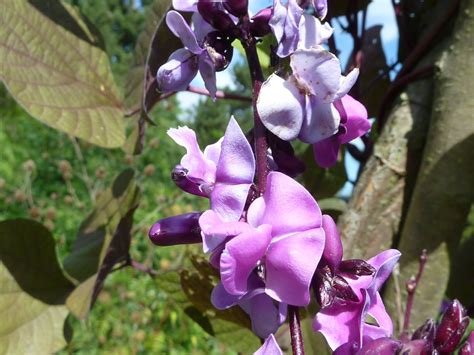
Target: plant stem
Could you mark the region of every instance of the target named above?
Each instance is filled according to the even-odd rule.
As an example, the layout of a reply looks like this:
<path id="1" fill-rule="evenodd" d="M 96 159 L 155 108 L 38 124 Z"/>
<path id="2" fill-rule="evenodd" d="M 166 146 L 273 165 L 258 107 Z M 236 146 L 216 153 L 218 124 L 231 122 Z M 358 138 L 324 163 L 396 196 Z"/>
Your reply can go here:
<path id="1" fill-rule="evenodd" d="M 260 91 L 261 86 L 264 80 L 263 72 L 260 64 L 257 52 L 255 39 L 249 35 L 241 41 L 245 51 L 253 85 L 253 102 L 254 122 L 255 144 L 256 163 L 257 185 L 257 189 L 260 195 L 265 191 L 267 174 L 268 174 L 267 155 L 268 144 L 266 137 L 266 129 L 263 124 L 256 108 L 256 104 Z"/>
<path id="2" fill-rule="evenodd" d="M 219 99 L 228 99 L 232 100 L 243 101 L 252 102 L 252 98 L 250 97 L 236 94 L 224 92 L 225 91 L 218 90 L 216 93 L 216 98 Z M 210 96 L 210 95 L 209 91 L 204 88 L 197 87 L 195 86 L 189 85 L 187 89 L 188 92 L 190 92 L 206 96 Z"/>
<path id="3" fill-rule="evenodd" d="M 293 355 L 304 355 L 304 348 L 300 322 L 299 315 L 299 311 L 297 306 L 288 305 L 288 313 L 290 328 L 291 343 Z"/>
<path id="4" fill-rule="evenodd" d="M 405 311 L 404 321 L 402 331 L 400 338 L 402 340 L 408 339 L 409 327 L 410 319 L 414 301 L 414 297 L 416 292 L 416 289 L 419 284 L 425 265 L 427 261 L 427 250 L 423 249 L 420 256 L 419 261 L 419 267 L 418 272 L 415 278 L 411 278 L 406 284 L 406 289 L 408 294 L 407 299 L 407 303 Z"/>

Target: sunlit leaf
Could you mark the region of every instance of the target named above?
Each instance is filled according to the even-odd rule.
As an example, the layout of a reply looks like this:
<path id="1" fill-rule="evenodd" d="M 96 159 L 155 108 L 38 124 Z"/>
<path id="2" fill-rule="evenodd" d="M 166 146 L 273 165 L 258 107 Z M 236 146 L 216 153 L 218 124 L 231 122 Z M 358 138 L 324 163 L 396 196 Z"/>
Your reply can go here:
<path id="1" fill-rule="evenodd" d="M 78 14 L 73 8 L 58 1 L 51 0 L 39 1 L 16 1 L 0 0 L 0 77 L 12 95 L 31 115 L 47 125 L 100 146 L 107 147 L 120 147 L 124 141 L 123 110 L 110 68 L 107 55 L 92 29 Z"/>

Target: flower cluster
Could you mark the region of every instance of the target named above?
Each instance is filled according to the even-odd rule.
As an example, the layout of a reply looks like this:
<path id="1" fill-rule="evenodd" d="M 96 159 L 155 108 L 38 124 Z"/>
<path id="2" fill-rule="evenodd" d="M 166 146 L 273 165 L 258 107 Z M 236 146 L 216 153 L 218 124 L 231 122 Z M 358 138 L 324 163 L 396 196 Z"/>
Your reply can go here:
<path id="1" fill-rule="evenodd" d="M 157 73 L 158 86 L 163 91 L 184 90 L 199 70 L 211 97 L 215 98 L 216 90 L 215 72 L 226 68 L 232 58 L 232 42 L 238 38 L 248 48 L 255 44 L 251 39 L 273 33 L 278 43 L 275 53 L 281 57 L 289 57 L 291 72 L 287 75 L 273 74 L 263 83 L 255 100 L 256 116 L 267 130 L 263 138 L 270 142 L 263 152 L 267 172 L 256 162 L 262 155 L 258 143 L 254 149 L 235 119 L 231 117 L 224 136 L 217 142 L 201 149 L 194 131 L 185 126 L 169 130 L 168 135 L 179 145 L 186 149 L 186 153 L 172 172 L 172 177 L 178 187 L 189 193 L 210 199 L 210 210 L 171 217 L 158 221 L 150 230 L 150 240 L 160 246 L 187 243 L 201 243 L 211 265 L 219 272 L 220 280 L 212 292 L 211 301 L 218 310 L 239 306 L 250 316 L 253 332 L 266 341 L 256 354 L 282 354 L 274 335 L 286 318 L 288 307 L 306 307 L 314 294 L 321 310 L 314 316 L 313 329 L 323 334 L 332 350 L 339 354 L 374 353 L 381 347 L 399 350 L 415 344 L 418 339 L 426 339 L 432 348 L 442 351 L 458 344 L 460 329 L 465 330 L 465 320 L 457 311 L 458 326 L 453 334 L 447 334 L 444 328 L 454 329 L 454 323 L 443 320 L 434 334 L 431 330 L 422 331 L 410 342 L 392 341 L 393 323 L 385 309 L 379 291 L 400 258 L 400 252 L 393 249 L 384 251 L 368 260 L 344 260 L 342 243 L 333 218 L 323 214 L 316 200 L 303 186 L 292 178 L 300 169 L 298 163 L 288 163 L 293 157 L 290 141 L 296 139 L 312 145 L 316 161 L 321 167 L 331 167 L 337 160 L 340 146 L 366 133 L 370 128 L 365 107 L 348 94 L 357 79 L 359 69 L 354 69 L 346 76 L 342 75 L 338 58 L 323 46 L 333 31 L 328 23 L 321 23 L 327 12 L 327 1 L 274 0 L 273 6 L 262 10 L 254 16 L 249 16 L 247 0 L 173 0 L 175 10 L 193 12 L 191 27 L 178 11 L 170 11 L 166 18 L 170 30 L 181 39 L 184 48 L 176 51 Z M 301 5 L 311 6 L 319 19 L 304 11 Z M 257 167 L 259 184 L 263 179 L 265 188 L 254 184 Z"/>

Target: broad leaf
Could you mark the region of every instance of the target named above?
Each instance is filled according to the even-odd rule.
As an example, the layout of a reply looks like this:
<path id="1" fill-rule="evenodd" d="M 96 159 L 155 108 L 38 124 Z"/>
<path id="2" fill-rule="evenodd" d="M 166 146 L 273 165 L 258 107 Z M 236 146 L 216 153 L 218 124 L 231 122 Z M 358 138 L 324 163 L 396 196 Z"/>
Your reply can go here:
<path id="1" fill-rule="evenodd" d="M 0 0 L 0 68 L 0 78 L 14 97 L 33 117 L 54 128 L 103 147 L 120 147 L 124 141 L 123 110 L 110 68 L 108 58 L 93 30 L 72 7 L 55 0 L 15 1 Z"/>
<path id="2" fill-rule="evenodd" d="M 59 265 L 55 250 L 55 243 L 51 234 L 44 226 L 37 222 L 25 219 L 13 219 L 0 222 L 0 260 L 9 271 L 21 289 L 33 297 L 47 304 L 55 305 L 64 303 L 65 298 L 70 291 L 75 287 L 64 275 Z"/>
<path id="3" fill-rule="evenodd" d="M 129 250 L 131 239 L 131 229 L 133 221 L 133 214 L 138 204 L 139 196 L 139 189 L 135 183 L 133 170 L 129 169 L 121 173 L 115 180 L 112 186 L 100 196 L 95 208 L 86 220 L 82 223 L 71 254 L 65 260 L 64 265 L 67 272 L 74 278 L 81 283 L 68 298 L 66 304 L 74 314 L 80 318 L 85 318 L 89 310 L 94 303 L 103 285 L 105 279 L 116 264 L 128 262 L 129 258 Z"/>

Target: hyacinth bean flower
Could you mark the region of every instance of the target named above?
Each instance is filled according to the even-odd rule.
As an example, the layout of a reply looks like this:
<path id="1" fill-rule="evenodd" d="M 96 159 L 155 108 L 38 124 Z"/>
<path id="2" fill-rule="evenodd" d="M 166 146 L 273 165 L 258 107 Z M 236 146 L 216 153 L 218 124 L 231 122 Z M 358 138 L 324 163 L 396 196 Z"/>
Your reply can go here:
<path id="1" fill-rule="evenodd" d="M 220 221 L 214 211 L 206 211 L 201 217 L 199 221 L 203 235 L 203 243 L 207 252 L 212 252 L 211 262 L 219 267 L 222 284 L 227 293 L 240 297 L 249 292 L 248 281 L 252 274 L 257 273 L 265 283 L 265 293 L 278 302 L 299 306 L 306 306 L 310 300 L 310 286 L 312 278 L 323 253 L 325 240 L 321 212 L 317 203 L 306 189 L 288 176 L 278 172 L 269 172 L 267 179 L 267 187 L 263 195 L 252 202 L 247 213 L 247 223 L 241 222 L 231 224 Z"/>
<path id="2" fill-rule="evenodd" d="M 223 221 L 237 221 L 242 214 L 249 190 L 253 182 L 255 167 L 255 159 L 249 143 L 235 119 L 231 117 L 224 136 L 221 140 L 205 148 L 203 153 L 199 147 L 195 132 L 187 127 L 182 127 L 168 130 L 168 134 L 177 144 L 186 148 L 186 153 L 182 158 L 180 164 L 174 170 L 172 176 L 179 187 L 188 192 L 210 198 L 211 209 L 217 213 Z"/>
<path id="3" fill-rule="evenodd" d="M 327 0 L 312 0 L 313 4 L 314 7 L 317 15 L 320 19 L 324 19 L 326 16 L 328 11 L 328 7 Z"/>
<path id="4" fill-rule="evenodd" d="M 197 6 L 198 0 L 172 0 L 172 5 L 175 10 L 187 12 L 192 12 L 197 11 Z"/>
<path id="5" fill-rule="evenodd" d="M 283 355 L 283 353 L 275 339 L 274 335 L 272 333 L 265 341 L 261 347 L 253 354 L 256 355 Z"/>
<path id="6" fill-rule="evenodd" d="M 303 13 L 303 9 L 300 8 L 296 0 L 288 0 L 286 4 L 283 4 L 282 0 L 274 0 L 273 11 L 273 15 L 269 22 L 270 27 L 276 38 L 278 43 L 277 52 L 276 52 L 279 57 L 286 57 L 294 52 L 298 44 L 299 38 L 299 26 L 301 17 Z"/>
<path id="7" fill-rule="evenodd" d="M 320 166 L 324 168 L 328 168 L 334 165 L 337 161 L 338 153 L 341 145 L 349 142 L 365 134 L 370 129 L 371 125 L 368 119 L 367 111 L 363 104 L 360 103 L 349 95 L 345 95 L 340 100 L 335 102 L 334 104 L 340 116 L 340 124 L 337 133 L 331 136 L 313 144 L 313 150 L 316 162 Z"/>
<path id="8" fill-rule="evenodd" d="M 398 250 L 387 250 L 368 260 L 369 264 L 377 270 L 373 276 L 361 276 L 355 280 L 350 278 L 346 279 L 357 296 L 358 302 L 341 302 L 336 300 L 328 307 L 322 308 L 315 318 L 313 324 L 313 329 L 322 333 L 330 346 L 337 354 L 348 355 L 353 354 L 363 346 L 365 341 L 386 337 L 390 337 L 393 331 L 393 324 L 384 306 L 378 290 L 390 275 L 401 254 Z M 366 323 L 366 318 L 369 315 L 377 321 L 377 325 Z"/>
<path id="9" fill-rule="evenodd" d="M 354 69 L 346 76 L 342 76 L 339 60 L 331 53 L 319 46 L 309 49 L 298 49 L 291 57 L 291 67 L 294 73 L 287 81 L 273 73 L 262 86 L 257 102 L 257 109 L 266 128 L 283 140 L 291 140 L 298 138 L 306 143 L 314 144 L 337 133 L 341 119 L 340 115 L 333 102 L 340 99 L 348 93 L 358 77 L 358 69 Z"/>
<path id="10" fill-rule="evenodd" d="M 205 41 L 207 35 L 213 30 L 211 26 L 206 23 L 198 13 L 193 14 L 194 32 L 183 17 L 177 11 L 169 11 L 166 17 L 166 22 L 172 33 L 180 39 L 185 48 L 179 49 L 172 53 L 167 62 L 160 67 L 157 72 L 157 81 L 158 89 L 163 92 L 170 92 L 184 90 L 194 78 L 199 71 L 204 81 L 206 89 L 209 91 L 211 97 L 214 99 L 217 91 L 216 82 L 216 69 L 219 70 L 227 66 L 232 54 L 231 49 L 223 51 L 226 53 L 220 53 L 213 48 L 214 47 Z"/>

